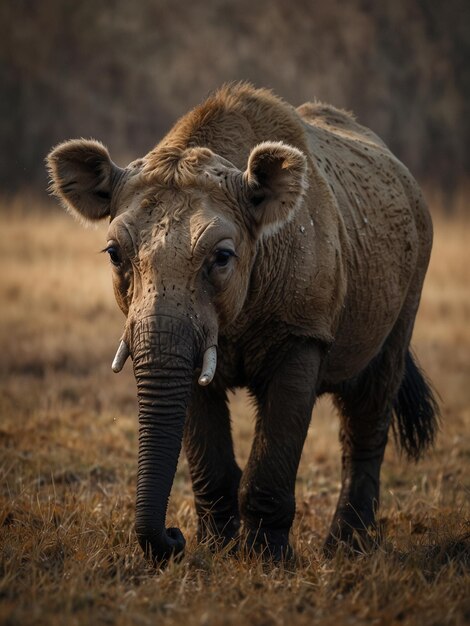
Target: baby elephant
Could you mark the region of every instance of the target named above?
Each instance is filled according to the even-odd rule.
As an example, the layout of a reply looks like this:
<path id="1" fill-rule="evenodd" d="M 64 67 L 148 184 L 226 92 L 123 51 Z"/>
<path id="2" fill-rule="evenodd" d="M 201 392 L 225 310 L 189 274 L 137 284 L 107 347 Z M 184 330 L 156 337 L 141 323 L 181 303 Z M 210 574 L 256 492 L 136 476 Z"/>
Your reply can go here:
<path id="1" fill-rule="evenodd" d="M 113 163 L 104 145 L 92 140 L 71 140 L 56 147 L 48 157 L 52 191 L 71 213 L 86 221 L 110 219 L 107 244 L 117 301 L 127 320 L 112 369 L 119 371 L 131 355 L 137 385 L 139 406 L 139 457 L 135 531 L 147 556 L 160 563 L 183 551 L 185 542 L 179 529 L 165 527 L 167 505 L 183 441 L 188 459 L 198 518 L 198 537 L 222 546 L 239 539 L 250 550 L 263 552 L 276 561 L 292 557 L 288 536 L 294 519 L 296 473 L 315 401 L 323 393 L 333 394 L 341 416 L 342 488 L 324 548 L 331 553 L 339 541 L 361 546 L 373 530 L 379 498 L 380 470 L 391 422 L 407 455 L 417 459 L 434 440 L 438 410 L 432 392 L 410 353 L 410 340 L 432 244 L 432 222 L 416 182 L 380 139 L 348 114 L 327 105 L 307 103 L 296 109 L 269 92 L 246 84 L 226 85 L 179 120 L 151 152 L 122 169 Z M 256 431 L 249 460 L 242 473 L 234 456 L 226 391 L 245 386 L 257 403 Z"/>

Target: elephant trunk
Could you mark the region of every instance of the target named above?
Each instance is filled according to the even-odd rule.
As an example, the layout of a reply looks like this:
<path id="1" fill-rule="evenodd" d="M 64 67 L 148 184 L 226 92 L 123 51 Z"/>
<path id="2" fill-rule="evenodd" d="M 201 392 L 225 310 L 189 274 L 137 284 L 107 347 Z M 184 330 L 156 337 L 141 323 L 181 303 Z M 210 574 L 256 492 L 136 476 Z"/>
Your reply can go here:
<path id="1" fill-rule="evenodd" d="M 139 444 L 136 519 L 135 526 L 139 543 L 147 556 L 157 562 L 161 562 L 183 551 L 185 543 L 183 535 L 177 528 L 165 529 L 167 506 L 181 448 L 185 418 L 193 380 L 197 344 L 193 328 L 186 323 L 168 316 L 146 317 L 136 325 L 133 332 L 133 360 L 138 392 L 139 414 Z"/>

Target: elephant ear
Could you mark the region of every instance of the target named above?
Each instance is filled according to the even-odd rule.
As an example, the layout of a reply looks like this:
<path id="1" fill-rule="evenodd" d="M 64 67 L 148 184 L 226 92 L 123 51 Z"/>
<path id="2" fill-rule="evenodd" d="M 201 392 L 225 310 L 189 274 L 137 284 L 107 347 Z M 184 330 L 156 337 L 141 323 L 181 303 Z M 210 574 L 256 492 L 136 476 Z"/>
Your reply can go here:
<path id="1" fill-rule="evenodd" d="M 308 186 L 307 179 L 307 161 L 305 155 L 298 149 L 282 142 L 263 142 L 254 148 L 249 157 L 247 168 L 244 174 L 244 179 L 250 206 L 250 212 L 263 235 L 271 235 L 278 231 L 285 223 L 291 220 L 300 204 Z"/>
<path id="2" fill-rule="evenodd" d="M 50 192 L 57 197 L 71 213 L 82 218 L 86 221 L 94 221 L 102 219 L 110 215 L 113 189 L 124 171 L 113 163 L 106 148 L 98 141 L 81 139 L 68 141 L 58 145 L 47 157 L 47 164 L 51 179 Z"/>

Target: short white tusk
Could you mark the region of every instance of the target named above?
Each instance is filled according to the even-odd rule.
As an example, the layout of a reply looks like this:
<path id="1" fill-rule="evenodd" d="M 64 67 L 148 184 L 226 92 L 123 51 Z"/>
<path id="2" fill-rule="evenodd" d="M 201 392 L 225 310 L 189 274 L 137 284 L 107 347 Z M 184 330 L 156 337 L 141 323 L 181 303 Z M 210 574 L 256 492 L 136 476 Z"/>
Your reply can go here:
<path id="1" fill-rule="evenodd" d="M 113 372 L 117 373 L 121 371 L 126 361 L 130 354 L 129 349 L 125 341 L 121 339 L 121 341 L 112 364 L 112 368 Z"/>
<path id="2" fill-rule="evenodd" d="M 202 369 L 198 382 L 201 386 L 205 386 L 211 383 L 214 377 L 216 369 L 217 363 L 217 351 L 216 346 L 211 346 L 204 353 Z"/>

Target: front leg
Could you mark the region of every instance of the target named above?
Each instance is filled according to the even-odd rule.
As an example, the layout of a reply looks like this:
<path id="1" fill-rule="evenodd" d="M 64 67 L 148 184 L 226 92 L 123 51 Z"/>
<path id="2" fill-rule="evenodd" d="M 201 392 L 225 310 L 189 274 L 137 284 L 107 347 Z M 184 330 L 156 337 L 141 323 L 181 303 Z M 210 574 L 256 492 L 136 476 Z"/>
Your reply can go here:
<path id="1" fill-rule="evenodd" d="M 194 490 L 196 511 L 198 516 L 198 541 L 208 540 L 218 547 L 224 547 L 237 536 L 240 524 L 238 508 L 238 490 L 241 472 L 235 460 L 231 432 L 230 417 L 225 390 L 216 387 L 215 383 L 203 388 L 195 384 L 185 426 L 184 443 Z"/>
<path id="2" fill-rule="evenodd" d="M 315 392 L 322 351 L 319 345 L 310 340 L 295 339 L 278 367 L 262 383 L 253 385 L 252 390 L 258 400 L 258 411 L 254 441 L 247 466 L 243 474 L 240 489 L 240 509 L 247 532 L 247 544 L 249 549 L 254 549 L 277 561 L 291 558 L 293 554 L 289 544 L 289 533 L 295 516 L 295 482 L 301 454 L 310 421 L 315 398 Z"/>

